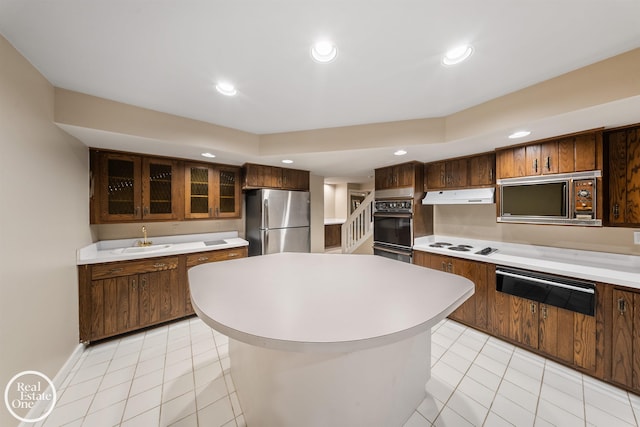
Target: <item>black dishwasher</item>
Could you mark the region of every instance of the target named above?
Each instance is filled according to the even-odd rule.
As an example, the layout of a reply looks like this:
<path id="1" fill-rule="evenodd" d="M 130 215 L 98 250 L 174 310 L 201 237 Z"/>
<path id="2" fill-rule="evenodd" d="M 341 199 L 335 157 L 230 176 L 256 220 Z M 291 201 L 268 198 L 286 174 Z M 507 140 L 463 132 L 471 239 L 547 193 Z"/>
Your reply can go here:
<path id="1" fill-rule="evenodd" d="M 566 278 L 549 274 L 507 267 L 496 266 L 496 290 L 505 293 L 587 315 L 594 316 L 595 306 L 595 284 L 590 282 Z"/>

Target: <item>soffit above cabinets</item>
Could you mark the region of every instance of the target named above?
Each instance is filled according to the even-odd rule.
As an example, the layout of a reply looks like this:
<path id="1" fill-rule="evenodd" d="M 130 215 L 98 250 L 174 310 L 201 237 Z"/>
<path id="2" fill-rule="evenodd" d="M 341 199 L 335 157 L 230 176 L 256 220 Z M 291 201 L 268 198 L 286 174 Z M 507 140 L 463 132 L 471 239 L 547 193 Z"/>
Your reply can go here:
<path id="1" fill-rule="evenodd" d="M 639 1 L 619 1 L 613 8 L 608 1 L 516 2 L 506 0 L 441 2 L 404 2 L 401 8 L 394 2 L 349 1 L 313 2 L 306 0 L 227 2 L 220 1 L 179 3 L 139 1 L 113 2 L 5 0 L 0 7 L 0 33 L 56 87 L 260 135 L 460 115 L 460 121 L 466 122 L 467 112 L 484 103 L 640 47 Z M 406 149 L 413 160 L 428 161 L 495 148 L 497 135 L 513 131 L 511 122 L 487 130 L 458 134 L 456 120 L 446 127 L 453 137 L 440 144 L 403 146 L 412 142 L 390 137 L 383 147 Z M 371 169 L 395 162 L 381 149 L 367 148 L 367 152 L 351 153 L 334 168 L 335 153 L 303 151 L 295 166 L 326 175 Z M 527 125 L 551 118 L 565 123 L 561 126 L 541 124 L 545 137 L 609 124 L 598 120 L 603 114 L 581 110 L 605 105 L 604 99 L 581 107 L 561 102 L 544 117 L 534 114 L 517 119 Z M 330 38 L 337 46 L 338 56 L 326 65 L 314 62 L 309 49 L 318 38 Z M 446 67 L 441 64 L 443 53 L 461 43 L 473 44 L 473 55 L 461 64 Z M 233 98 L 219 94 L 214 85 L 222 79 L 233 82 L 238 93 Z M 171 148 L 179 157 L 189 157 L 188 148 L 175 142 Z M 338 151 L 356 150 L 346 136 Z M 559 117 L 580 111 L 580 117 Z M 262 160 L 280 162 L 275 155 Z M 284 147 L 296 154 L 295 147 Z"/>

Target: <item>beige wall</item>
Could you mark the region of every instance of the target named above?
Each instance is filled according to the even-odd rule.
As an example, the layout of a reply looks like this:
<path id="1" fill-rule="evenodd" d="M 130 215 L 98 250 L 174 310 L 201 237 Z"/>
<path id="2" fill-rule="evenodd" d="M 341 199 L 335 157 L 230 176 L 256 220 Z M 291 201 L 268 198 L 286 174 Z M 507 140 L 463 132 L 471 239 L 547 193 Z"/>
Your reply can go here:
<path id="1" fill-rule="evenodd" d="M 335 218 L 336 216 L 335 211 L 335 198 L 336 188 L 335 184 L 324 184 L 324 218 Z"/>
<path id="2" fill-rule="evenodd" d="M 311 253 L 324 253 L 324 177 L 315 175 L 310 175 L 310 205 L 311 211 L 310 215 Z"/>
<path id="3" fill-rule="evenodd" d="M 54 88 L 0 35 L 0 144 L 1 150 L 0 189 L 3 206 L 0 212 L 0 257 L 2 261 L 0 273 L 0 384 L 3 389 L 12 376 L 24 370 L 37 370 L 53 378 L 78 345 L 78 303 L 75 258 L 76 249 L 91 242 L 88 211 L 88 150 L 79 141 L 65 133 L 53 124 L 54 106 Z M 1 403 L 0 426 L 18 425 Z"/>
<path id="4" fill-rule="evenodd" d="M 434 230 L 436 235 L 456 236 L 477 239 L 539 245 L 565 248 L 600 251 L 633 255 L 640 255 L 640 245 L 633 245 L 633 229 L 626 228 L 541 225 L 517 224 L 505 224 L 496 222 L 496 206 L 492 204 L 485 205 L 445 205 L 435 206 L 434 213 Z"/>
<path id="5" fill-rule="evenodd" d="M 240 237 L 245 237 L 245 231 L 244 210 L 242 219 L 185 221 L 173 222 L 146 222 L 126 224 L 104 224 L 91 226 L 93 233 L 94 241 L 118 239 L 123 239 L 135 237 L 142 237 L 141 228 L 143 225 L 147 228 L 148 237 L 218 232 L 231 231 L 238 231 Z"/>

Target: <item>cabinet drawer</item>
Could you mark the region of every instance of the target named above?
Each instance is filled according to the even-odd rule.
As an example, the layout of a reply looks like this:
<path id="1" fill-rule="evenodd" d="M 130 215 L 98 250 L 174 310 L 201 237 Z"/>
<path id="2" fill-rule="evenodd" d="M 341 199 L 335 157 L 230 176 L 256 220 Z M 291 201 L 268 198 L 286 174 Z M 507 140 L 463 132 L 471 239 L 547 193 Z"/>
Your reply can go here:
<path id="1" fill-rule="evenodd" d="M 242 247 L 240 248 L 236 248 L 217 250 L 195 253 L 187 255 L 187 262 L 186 260 L 187 267 L 191 267 L 197 265 L 210 262 L 222 261 L 232 259 L 246 257 L 247 255 L 247 247 Z"/>
<path id="2" fill-rule="evenodd" d="M 135 261 L 114 262 L 96 265 L 92 267 L 91 279 L 93 280 L 116 277 L 142 273 L 176 269 L 178 265 L 178 256 L 173 257 L 168 257 L 147 259 Z"/>

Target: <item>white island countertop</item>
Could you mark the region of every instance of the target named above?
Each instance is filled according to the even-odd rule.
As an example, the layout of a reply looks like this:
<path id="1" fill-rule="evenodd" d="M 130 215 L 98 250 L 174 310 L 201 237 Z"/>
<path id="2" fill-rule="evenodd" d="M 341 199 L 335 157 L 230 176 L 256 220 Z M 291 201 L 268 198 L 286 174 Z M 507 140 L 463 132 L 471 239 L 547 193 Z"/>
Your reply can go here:
<path id="1" fill-rule="evenodd" d="M 453 311 L 474 293 L 473 282 L 461 277 L 372 255 L 278 253 L 220 263 L 205 264 L 191 268 L 188 273 L 192 302 L 196 312 L 208 325 L 229 337 L 251 345 L 285 351 L 348 352 L 389 344 L 411 337 L 429 329 Z"/>
<path id="2" fill-rule="evenodd" d="M 491 263 L 499 265 L 555 274 L 580 279 L 625 286 L 632 288 L 640 289 L 640 256 L 581 250 L 567 249 L 533 245 L 469 239 L 458 237 L 436 235 L 423 237 L 415 240 L 413 249 L 421 251 Z M 468 244 L 478 249 L 490 247 L 498 250 L 488 255 L 482 255 L 471 252 L 457 252 L 442 248 L 435 248 L 428 245 L 438 241 L 444 241 L 454 245 L 463 244 Z"/>
<path id="3" fill-rule="evenodd" d="M 132 260 L 197 252 L 208 251 L 248 246 L 248 241 L 238 237 L 238 231 L 207 233 L 167 236 L 160 236 L 148 237 L 149 241 L 153 242 L 151 246 L 139 248 L 135 245 L 141 238 L 131 239 L 105 240 L 85 246 L 77 251 L 76 265 L 80 265 Z"/>

